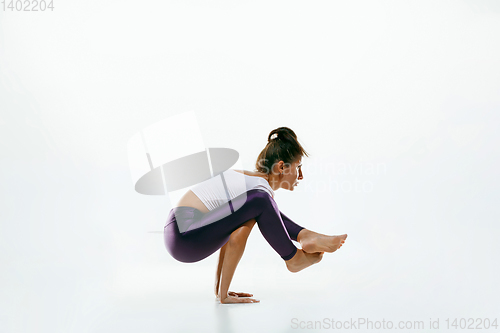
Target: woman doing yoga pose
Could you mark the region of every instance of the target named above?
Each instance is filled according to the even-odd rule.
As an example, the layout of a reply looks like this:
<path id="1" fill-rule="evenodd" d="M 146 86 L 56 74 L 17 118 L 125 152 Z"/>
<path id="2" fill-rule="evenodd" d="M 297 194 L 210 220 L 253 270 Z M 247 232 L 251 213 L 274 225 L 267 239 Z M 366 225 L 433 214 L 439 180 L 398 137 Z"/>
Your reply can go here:
<path id="1" fill-rule="evenodd" d="M 256 164 L 256 171 L 228 170 L 217 176 L 194 186 L 184 195 L 170 212 L 164 230 L 164 239 L 167 250 L 177 260 L 183 262 L 197 262 L 220 250 L 215 282 L 215 295 L 222 304 L 260 302 L 252 298 L 253 294 L 229 292 L 229 287 L 237 265 L 241 258 L 250 232 L 256 222 L 265 239 L 283 259 L 289 272 L 297 272 L 319 262 L 325 252 L 335 252 L 345 241 L 347 234 L 332 236 L 316 233 L 295 223 L 280 211 L 274 199 L 274 191 L 281 188 L 292 191 L 303 178 L 302 169 L 302 156 L 309 156 L 299 143 L 294 132 L 286 127 L 280 127 L 269 134 L 267 144 L 258 157 Z M 297 249 L 292 240 L 300 243 L 302 249 Z"/>

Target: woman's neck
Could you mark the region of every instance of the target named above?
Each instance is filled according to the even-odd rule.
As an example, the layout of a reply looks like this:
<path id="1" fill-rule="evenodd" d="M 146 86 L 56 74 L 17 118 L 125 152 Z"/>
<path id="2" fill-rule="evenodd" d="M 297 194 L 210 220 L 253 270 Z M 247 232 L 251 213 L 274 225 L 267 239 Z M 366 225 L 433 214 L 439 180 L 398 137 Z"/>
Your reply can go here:
<path id="1" fill-rule="evenodd" d="M 261 172 L 255 171 L 251 171 L 253 172 L 245 172 L 245 174 L 256 177 L 260 177 L 266 180 L 269 184 L 271 188 L 275 191 L 280 188 L 279 186 L 279 182 L 278 178 L 280 178 L 276 175 L 268 174 Z"/>
<path id="2" fill-rule="evenodd" d="M 278 176 L 276 175 L 271 174 L 259 173 L 261 177 L 265 179 L 273 190 L 274 191 L 278 190 L 280 188 L 279 183 Z"/>

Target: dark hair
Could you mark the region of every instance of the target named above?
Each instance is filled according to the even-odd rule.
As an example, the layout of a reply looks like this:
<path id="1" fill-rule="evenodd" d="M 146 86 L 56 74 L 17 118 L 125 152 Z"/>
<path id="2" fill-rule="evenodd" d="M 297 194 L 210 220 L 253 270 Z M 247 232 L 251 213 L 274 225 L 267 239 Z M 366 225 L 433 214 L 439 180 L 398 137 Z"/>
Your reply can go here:
<path id="1" fill-rule="evenodd" d="M 282 160 L 284 163 L 289 164 L 296 161 L 299 157 L 304 156 L 310 157 L 300 144 L 294 131 L 287 127 L 279 127 L 279 128 L 272 130 L 268 136 L 268 142 L 265 148 L 262 150 L 257 159 L 255 167 L 258 172 L 262 172 L 268 174 L 272 169 L 273 164 Z"/>

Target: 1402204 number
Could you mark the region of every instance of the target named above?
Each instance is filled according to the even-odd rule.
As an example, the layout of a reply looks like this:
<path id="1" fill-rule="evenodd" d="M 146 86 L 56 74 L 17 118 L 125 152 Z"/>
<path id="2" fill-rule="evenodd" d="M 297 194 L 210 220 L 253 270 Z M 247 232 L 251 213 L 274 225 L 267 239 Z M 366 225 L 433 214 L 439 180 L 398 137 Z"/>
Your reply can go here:
<path id="1" fill-rule="evenodd" d="M 50 0 L 50 2 L 43 0 L 12 0 L 8 1 L 2 0 L 2 10 L 5 11 L 49 11 L 47 10 L 54 11 L 53 0 Z"/>

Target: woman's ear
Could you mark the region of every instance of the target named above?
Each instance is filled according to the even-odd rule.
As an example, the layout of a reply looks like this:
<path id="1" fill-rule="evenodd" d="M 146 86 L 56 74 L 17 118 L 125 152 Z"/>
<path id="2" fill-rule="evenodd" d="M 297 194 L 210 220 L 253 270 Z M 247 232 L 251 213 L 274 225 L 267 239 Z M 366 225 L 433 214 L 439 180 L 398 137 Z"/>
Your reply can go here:
<path id="1" fill-rule="evenodd" d="M 283 171 L 284 167 L 284 163 L 283 161 L 279 161 L 278 164 L 278 172 L 282 173 L 281 172 Z"/>

